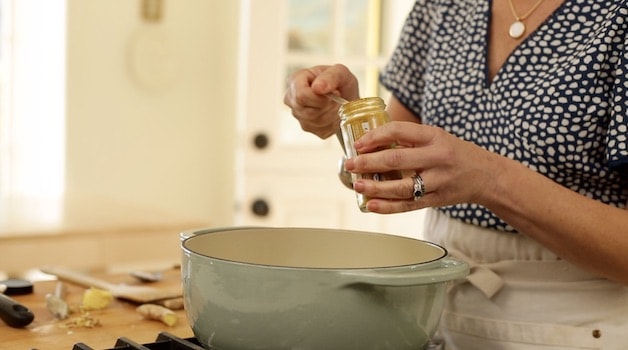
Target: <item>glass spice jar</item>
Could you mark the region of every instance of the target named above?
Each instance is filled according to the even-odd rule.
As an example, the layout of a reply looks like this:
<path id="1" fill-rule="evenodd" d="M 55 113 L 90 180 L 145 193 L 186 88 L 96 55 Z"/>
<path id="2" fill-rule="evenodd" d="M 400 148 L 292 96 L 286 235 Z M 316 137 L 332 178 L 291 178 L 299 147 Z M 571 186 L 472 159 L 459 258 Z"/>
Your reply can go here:
<path id="1" fill-rule="evenodd" d="M 372 129 L 376 128 L 390 121 L 389 115 L 385 110 L 386 105 L 382 99 L 378 97 L 369 97 L 355 100 L 346 103 L 341 106 L 338 111 L 341 121 L 340 127 L 343 136 L 345 152 L 347 158 L 352 158 L 358 155 L 354 147 L 355 141 Z M 403 178 L 401 171 L 390 171 L 383 173 L 352 173 L 352 183 L 359 179 L 366 179 L 378 181 L 394 180 Z M 370 198 L 356 192 L 356 198 L 359 209 L 363 212 L 368 212 L 366 204 Z M 390 144 L 389 149 L 395 146 Z"/>

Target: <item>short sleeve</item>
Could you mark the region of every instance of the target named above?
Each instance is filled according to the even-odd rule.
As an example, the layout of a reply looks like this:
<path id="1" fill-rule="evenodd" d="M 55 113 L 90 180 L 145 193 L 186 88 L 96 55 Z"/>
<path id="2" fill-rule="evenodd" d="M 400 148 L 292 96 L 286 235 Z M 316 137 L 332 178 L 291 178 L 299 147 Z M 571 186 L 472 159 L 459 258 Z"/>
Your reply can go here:
<path id="1" fill-rule="evenodd" d="M 609 122 L 606 139 L 606 156 L 610 167 L 614 169 L 628 170 L 628 52 L 626 49 L 628 42 L 625 35 L 623 35 L 623 49 L 618 56 L 619 58 L 615 73 L 615 82 L 613 87 L 611 105 L 611 118 Z"/>

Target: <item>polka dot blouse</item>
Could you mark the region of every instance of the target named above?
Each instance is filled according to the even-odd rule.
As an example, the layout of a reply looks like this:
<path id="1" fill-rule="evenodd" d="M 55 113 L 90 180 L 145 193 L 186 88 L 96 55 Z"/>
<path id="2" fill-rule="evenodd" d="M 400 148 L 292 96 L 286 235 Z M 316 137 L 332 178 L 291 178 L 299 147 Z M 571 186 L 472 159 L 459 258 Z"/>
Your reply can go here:
<path id="1" fill-rule="evenodd" d="M 399 43 L 381 77 L 381 81 L 399 101 L 421 118 L 424 123 L 438 126 L 461 138 L 475 143 L 493 152 L 517 160 L 569 189 L 613 206 L 625 207 L 628 197 L 628 57 L 626 33 L 628 8 L 627 0 L 567 0 L 511 54 L 492 81 L 488 81 L 486 59 L 491 0 L 418 0 L 406 21 Z M 472 224 L 504 231 L 514 232 L 513 228 L 485 208 L 474 204 L 460 204 L 439 209 L 448 215 Z"/>

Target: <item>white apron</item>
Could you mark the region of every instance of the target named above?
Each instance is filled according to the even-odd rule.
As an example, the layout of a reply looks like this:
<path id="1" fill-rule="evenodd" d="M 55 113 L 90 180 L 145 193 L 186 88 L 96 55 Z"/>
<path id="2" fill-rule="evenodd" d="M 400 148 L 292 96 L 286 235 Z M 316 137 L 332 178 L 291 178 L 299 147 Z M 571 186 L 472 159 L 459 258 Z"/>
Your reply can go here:
<path id="1" fill-rule="evenodd" d="M 452 285 L 440 323 L 439 333 L 445 339 L 445 350 L 544 350 L 589 349 L 628 350 L 628 286 L 620 285 L 590 274 L 561 259 L 537 243 L 519 234 L 501 233 L 471 225 L 450 218 L 430 208 L 426 217 L 425 238 L 445 247 L 451 255 L 466 261 L 471 265 L 471 272 L 468 278 Z"/>

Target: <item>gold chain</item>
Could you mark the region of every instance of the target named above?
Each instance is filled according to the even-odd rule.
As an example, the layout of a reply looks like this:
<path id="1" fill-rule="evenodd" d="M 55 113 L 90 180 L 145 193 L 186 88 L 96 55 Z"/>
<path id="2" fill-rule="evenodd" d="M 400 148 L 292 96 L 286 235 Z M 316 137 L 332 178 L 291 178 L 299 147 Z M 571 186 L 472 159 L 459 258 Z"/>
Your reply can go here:
<path id="1" fill-rule="evenodd" d="M 514 7 L 512 0 L 508 0 L 512 14 L 515 18 L 518 21 L 522 21 L 524 20 L 534 12 L 540 5 L 543 1 L 544 0 L 541 0 L 537 1 L 531 9 L 523 15 L 522 16 L 518 16 Z"/>

